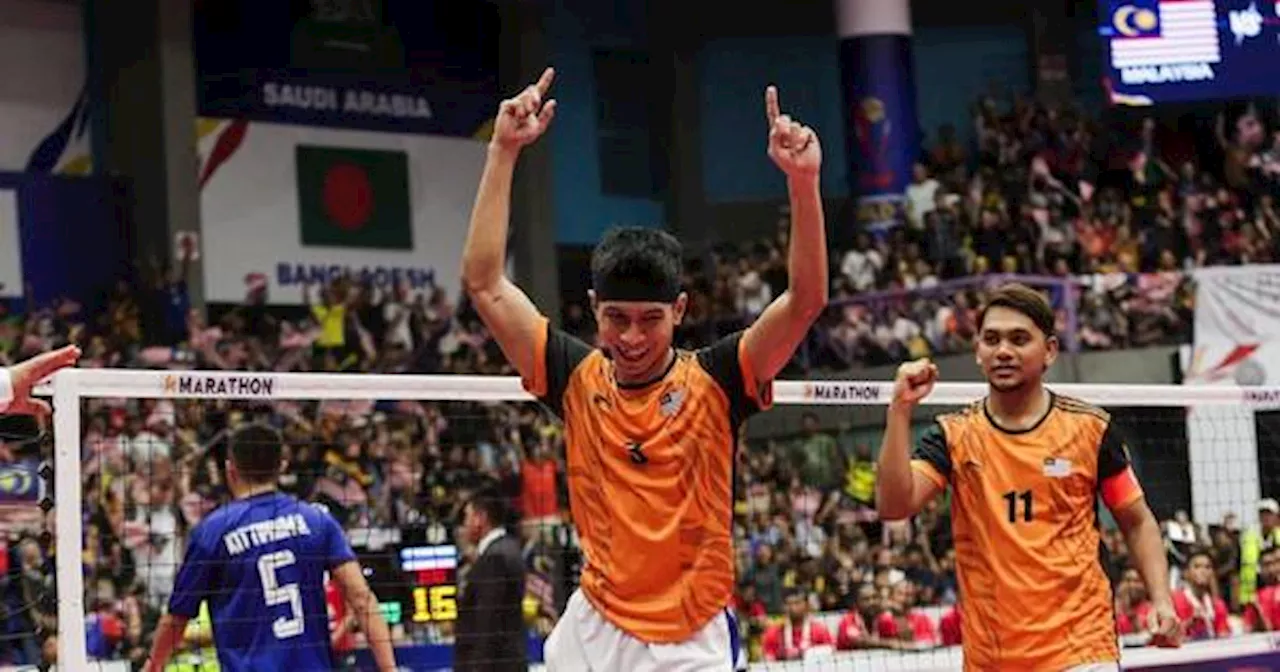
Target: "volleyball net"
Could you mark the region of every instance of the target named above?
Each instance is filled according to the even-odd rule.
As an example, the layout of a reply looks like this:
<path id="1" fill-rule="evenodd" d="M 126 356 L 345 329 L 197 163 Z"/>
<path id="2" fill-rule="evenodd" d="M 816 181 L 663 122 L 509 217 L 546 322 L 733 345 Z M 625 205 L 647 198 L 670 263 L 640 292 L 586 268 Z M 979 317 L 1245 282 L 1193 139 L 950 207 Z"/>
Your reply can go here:
<path id="1" fill-rule="evenodd" d="M 510 505 L 509 533 L 519 536 L 525 565 L 522 632 L 532 666 L 540 664 L 542 644 L 575 586 L 582 560 L 564 489 L 560 425 L 509 377 L 72 370 L 54 379 L 52 435 L 0 437 L 0 522 L 7 542 L 0 650 L 59 661 L 61 670 L 137 669 L 171 594 L 191 528 L 229 497 L 224 469 L 229 432 L 250 423 L 278 428 L 287 464 L 278 485 L 286 492 L 322 505 L 341 523 L 389 624 L 401 669 L 434 670 L 450 667 L 460 599 L 477 543 L 461 526 L 462 503 L 479 487 L 490 483 Z M 875 517 L 873 464 L 892 383 L 868 381 L 781 381 L 775 384 L 775 408 L 750 420 L 739 445 L 734 526 L 742 646 L 754 669 L 954 670 L 960 661 L 952 612 L 957 598 L 947 496 L 907 524 L 883 524 Z M 1240 561 L 1241 537 L 1257 524 L 1260 500 L 1280 494 L 1280 453 L 1273 444 L 1280 413 L 1280 389 L 1062 384 L 1053 390 L 1105 408 L 1127 431 L 1133 462 L 1166 536 L 1175 590 L 1188 585 L 1179 568 L 1196 549 L 1208 549 L 1216 564 L 1212 589 L 1231 611 L 1225 628 L 1177 652 L 1147 648 L 1139 628 L 1123 637 L 1125 665 L 1129 669 L 1234 668 L 1271 656 L 1276 646 L 1265 619 L 1250 619 L 1245 608 L 1259 587 L 1277 581 L 1256 557 Z M 363 669 L 371 663 L 363 636 L 337 604 L 323 620 L 301 614 L 288 586 L 265 584 L 258 619 L 331 629 L 330 650 L 337 665 Z M 190 625 L 169 670 L 218 670 L 212 633 L 223 626 L 203 612 Z M 808 638 L 801 660 L 773 661 L 769 631 L 784 622 L 788 610 L 801 611 L 829 635 Z M 967 405 L 986 394 L 983 384 L 940 383 L 918 412 L 917 432 L 935 415 Z M 1101 506 L 1106 568 L 1120 597 L 1130 600 L 1123 540 Z M 297 628 L 283 627 L 279 646 L 295 646 Z M 895 650 L 866 650 L 868 632 Z M 862 619 L 861 636 L 847 625 L 854 613 Z"/>

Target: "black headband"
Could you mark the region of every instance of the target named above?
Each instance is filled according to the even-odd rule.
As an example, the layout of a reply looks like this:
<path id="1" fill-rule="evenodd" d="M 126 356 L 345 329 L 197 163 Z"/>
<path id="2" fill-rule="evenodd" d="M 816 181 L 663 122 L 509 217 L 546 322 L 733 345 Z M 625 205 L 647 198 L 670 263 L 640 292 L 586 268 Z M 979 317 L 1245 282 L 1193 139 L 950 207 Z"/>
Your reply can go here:
<path id="1" fill-rule="evenodd" d="M 593 287 L 598 301 L 624 301 L 674 303 L 681 292 L 679 278 L 641 277 L 637 275 L 617 273 L 612 274 L 597 274 L 593 276 Z"/>

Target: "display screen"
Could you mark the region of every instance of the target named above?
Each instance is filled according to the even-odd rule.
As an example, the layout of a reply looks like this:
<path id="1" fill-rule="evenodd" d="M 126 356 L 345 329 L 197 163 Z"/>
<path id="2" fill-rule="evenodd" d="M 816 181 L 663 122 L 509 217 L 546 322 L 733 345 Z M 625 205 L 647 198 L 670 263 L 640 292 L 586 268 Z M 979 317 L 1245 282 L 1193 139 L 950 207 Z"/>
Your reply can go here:
<path id="1" fill-rule="evenodd" d="M 1163 102 L 1219 99 L 1275 94 L 1280 73 L 1280 2 L 1251 0 L 1103 0 L 1100 11 L 1104 59 L 1113 103 L 1134 106 L 1152 105 Z"/>
<path id="2" fill-rule="evenodd" d="M 420 623 L 455 620 L 456 616 L 458 549 L 452 545 L 431 546 L 408 546 L 358 554 L 366 578 L 377 596 L 388 621 Z"/>

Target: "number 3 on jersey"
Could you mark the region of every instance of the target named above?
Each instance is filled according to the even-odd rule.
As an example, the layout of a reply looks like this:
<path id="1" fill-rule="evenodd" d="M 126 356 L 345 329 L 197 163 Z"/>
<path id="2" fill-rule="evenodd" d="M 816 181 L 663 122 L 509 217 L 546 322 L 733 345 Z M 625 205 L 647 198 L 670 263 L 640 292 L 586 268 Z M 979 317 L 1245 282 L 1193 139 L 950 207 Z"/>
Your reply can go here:
<path id="1" fill-rule="evenodd" d="M 1031 490 L 1027 490 L 1022 492 L 1012 491 L 1007 492 L 1003 496 L 1007 504 L 1007 517 L 1009 523 L 1026 522 L 1030 522 L 1033 517 L 1033 499 Z"/>
<path id="2" fill-rule="evenodd" d="M 279 585 L 277 570 L 293 565 L 296 561 L 294 553 L 288 549 L 265 554 L 257 562 L 262 585 L 264 598 L 268 607 L 284 604 L 289 605 L 292 616 L 277 618 L 273 623 L 273 631 L 277 639 L 285 639 L 301 635 L 305 626 L 300 589 L 297 583 Z"/>

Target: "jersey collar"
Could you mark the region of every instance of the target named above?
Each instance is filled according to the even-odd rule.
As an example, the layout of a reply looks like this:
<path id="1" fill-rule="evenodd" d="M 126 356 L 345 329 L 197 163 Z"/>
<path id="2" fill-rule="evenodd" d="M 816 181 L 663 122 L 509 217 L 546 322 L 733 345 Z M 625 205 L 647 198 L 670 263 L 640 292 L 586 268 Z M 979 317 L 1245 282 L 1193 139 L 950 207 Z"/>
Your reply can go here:
<path id="1" fill-rule="evenodd" d="M 982 408 L 984 415 L 989 423 L 996 429 L 1004 433 L 1013 435 L 1029 433 L 1039 428 L 1055 409 L 1057 399 L 1055 393 L 1051 390 L 1045 389 L 1049 396 L 1049 403 L 1044 414 L 1031 425 L 1024 429 L 1012 429 L 1002 426 L 990 412 L 988 404 L 989 398 L 983 398 Z"/>

